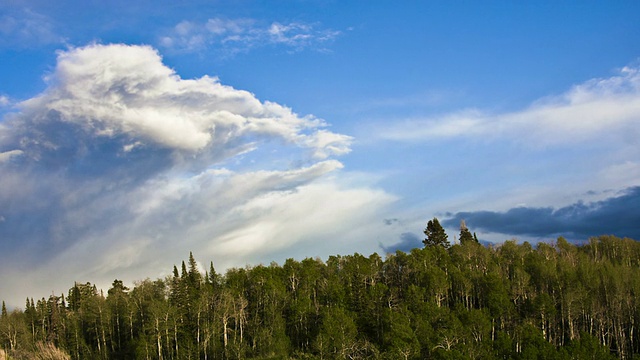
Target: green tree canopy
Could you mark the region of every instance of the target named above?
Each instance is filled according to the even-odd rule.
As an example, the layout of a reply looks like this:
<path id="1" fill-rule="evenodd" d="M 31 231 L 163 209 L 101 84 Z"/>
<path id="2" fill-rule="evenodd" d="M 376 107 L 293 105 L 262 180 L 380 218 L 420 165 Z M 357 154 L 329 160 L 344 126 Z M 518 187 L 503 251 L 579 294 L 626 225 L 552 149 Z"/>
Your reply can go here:
<path id="1" fill-rule="evenodd" d="M 106 296 L 91 283 L 75 282 L 67 297 L 54 295 L 37 301 L 27 298 L 24 312 L 4 305 L 0 317 L 0 358 L 23 359 L 226 359 L 516 359 L 640 359 L 640 300 L 640 242 L 608 236 L 593 238 L 585 245 L 576 245 L 561 237 L 555 242 L 539 242 L 534 248 L 527 242 L 520 244 L 513 240 L 484 247 L 471 240 L 470 232 L 461 234 L 461 244 L 445 247 L 446 235 L 435 218 L 428 225 L 430 245 L 407 253 L 399 251 L 383 259 L 376 254 L 366 257 L 359 254 L 330 256 L 326 263 L 319 259 L 287 260 L 283 266 L 276 264 L 227 269 L 225 274 L 218 274 L 211 264 L 207 279 L 200 274 L 193 254 L 170 274 L 164 279 L 136 281 L 130 290 L 119 280 L 114 280 Z M 58 354 L 44 357 L 45 352 Z"/>
<path id="2" fill-rule="evenodd" d="M 426 237 L 423 241 L 425 246 L 442 246 L 447 248 L 451 245 L 448 240 L 448 236 L 445 232 L 443 227 L 440 224 L 437 218 L 434 217 L 433 219 L 428 221 L 426 229 L 423 231 Z"/>

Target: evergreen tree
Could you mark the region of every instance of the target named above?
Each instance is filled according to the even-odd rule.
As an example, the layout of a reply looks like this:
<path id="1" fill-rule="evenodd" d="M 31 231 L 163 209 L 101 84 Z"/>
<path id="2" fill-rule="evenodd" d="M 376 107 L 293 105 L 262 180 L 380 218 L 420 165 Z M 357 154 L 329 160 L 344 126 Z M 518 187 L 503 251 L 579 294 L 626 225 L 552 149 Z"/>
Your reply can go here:
<path id="1" fill-rule="evenodd" d="M 197 267 L 197 264 L 193 255 L 191 251 L 189 254 L 189 265 L 187 275 L 187 285 L 190 291 L 199 291 L 202 280 L 202 276 Z"/>
<path id="2" fill-rule="evenodd" d="M 127 322 L 126 318 L 128 302 L 129 302 L 128 289 L 121 280 L 113 280 L 112 287 L 107 291 L 108 296 L 106 300 L 111 317 L 110 316 L 111 327 L 109 330 L 112 335 L 111 340 L 112 358 L 126 358 L 126 343 L 128 339 L 126 335 L 127 331 L 126 326 Z"/>
<path id="3" fill-rule="evenodd" d="M 473 235 L 471 233 L 467 227 L 464 220 L 461 220 L 460 227 L 460 244 L 463 244 L 462 245 L 467 243 L 476 242 Z"/>
<path id="4" fill-rule="evenodd" d="M 209 271 L 207 275 L 207 281 L 210 286 L 214 289 L 217 289 L 220 283 L 220 276 L 216 271 L 213 264 L 213 260 L 210 263 Z"/>
<path id="5" fill-rule="evenodd" d="M 423 241 L 425 246 L 442 246 L 447 248 L 451 245 L 448 240 L 448 236 L 445 232 L 443 227 L 440 224 L 437 218 L 434 217 L 433 219 L 428 221 L 426 229 L 423 231 L 426 237 Z"/>
<path id="6" fill-rule="evenodd" d="M 184 261 L 182 261 L 181 268 L 181 274 L 180 276 L 181 280 L 186 281 L 188 274 L 186 266 Z"/>

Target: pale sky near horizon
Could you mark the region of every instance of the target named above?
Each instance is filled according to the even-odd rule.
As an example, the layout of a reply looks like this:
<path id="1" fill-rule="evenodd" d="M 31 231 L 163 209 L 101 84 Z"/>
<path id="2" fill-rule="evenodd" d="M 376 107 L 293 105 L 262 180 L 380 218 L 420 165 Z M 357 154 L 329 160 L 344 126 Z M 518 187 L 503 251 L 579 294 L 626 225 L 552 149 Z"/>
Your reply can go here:
<path id="1" fill-rule="evenodd" d="M 191 252 L 205 268 L 211 260 L 217 269 L 339 254 L 390 252 L 420 246 L 426 221 L 438 216 L 453 241 L 461 219 L 484 241 L 552 241 L 559 236 L 578 241 L 603 234 L 640 238 L 640 2 L 383 1 L 79 1 L 9 0 L 0 3 L 0 300 L 22 307 L 27 296 L 36 298 L 68 292 L 74 281 L 95 283 L 106 290 L 116 277 L 130 285 L 138 279 L 164 277 Z"/>

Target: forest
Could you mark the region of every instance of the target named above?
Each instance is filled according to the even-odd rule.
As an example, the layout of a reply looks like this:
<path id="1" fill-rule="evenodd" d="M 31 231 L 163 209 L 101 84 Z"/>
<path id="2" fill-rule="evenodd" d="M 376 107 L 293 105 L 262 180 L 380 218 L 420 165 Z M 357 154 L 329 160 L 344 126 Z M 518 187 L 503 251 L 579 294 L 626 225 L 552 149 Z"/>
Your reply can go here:
<path id="1" fill-rule="evenodd" d="M 165 278 L 139 280 L 130 289 L 117 279 L 105 293 L 90 283 L 74 283 L 67 293 L 39 299 L 27 298 L 24 309 L 7 310 L 4 301 L 0 323 L 0 359 L 239 359 L 640 359 L 640 242 L 608 235 L 594 237 L 577 246 L 562 238 L 534 244 L 512 240 L 484 247 L 463 225 L 457 244 L 450 244 L 436 218 L 426 225 L 424 247 L 386 255 L 334 255 L 325 261 L 311 258 L 230 269 L 219 275 L 211 262 L 207 271 L 199 271 L 193 253 Z"/>

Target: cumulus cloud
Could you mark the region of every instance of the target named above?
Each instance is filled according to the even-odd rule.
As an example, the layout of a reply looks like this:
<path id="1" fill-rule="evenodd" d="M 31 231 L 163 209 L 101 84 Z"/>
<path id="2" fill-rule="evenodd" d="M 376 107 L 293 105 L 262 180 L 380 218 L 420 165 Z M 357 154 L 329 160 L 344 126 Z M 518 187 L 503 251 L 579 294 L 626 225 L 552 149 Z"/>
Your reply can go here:
<path id="1" fill-rule="evenodd" d="M 288 108 L 272 102 L 261 102 L 251 93 L 223 85 L 215 78 L 205 76 L 198 79 L 182 79 L 162 63 L 159 54 L 149 46 L 106 45 L 93 45 L 59 53 L 57 69 L 48 79 L 50 86 L 46 92 L 21 104 L 24 115 L 34 123 L 48 121 L 54 118 L 59 122 L 76 126 L 79 130 L 97 137 L 114 139 L 123 136 L 131 141 L 122 145 L 128 150 L 146 145 L 195 153 L 204 149 L 217 149 L 221 157 L 232 156 L 245 149 L 246 142 L 239 139 L 259 136 L 279 138 L 287 142 L 311 147 L 327 156 L 348 151 L 350 137 L 316 129 L 326 126 L 324 122 L 311 116 L 300 117 Z"/>
<path id="2" fill-rule="evenodd" d="M 425 119 L 411 119 L 377 131 L 378 138 L 400 141 L 418 141 L 444 139 L 459 137 L 481 137 L 485 139 L 507 138 L 516 142 L 535 146 L 569 144 L 587 141 L 597 137 L 601 138 L 609 134 L 618 134 L 616 138 L 637 143 L 640 120 L 640 69 L 636 67 L 623 67 L 614 77 L 590 80 L 576 86 L 561 95 L 548 97 L 537 101 L 527 108 L 516 112 L 497 114 L 477 109 L 470 109 L 437 117 Z"/>
<path id="3" fill-rule="evenodd" d="M 486 211 L 460 212 L 443 221 L 443 226 L 454 227 L 463 219 L 471 230 L 512 235 L 534 237 L 547 240 L 559 236 L 577 240 L 585 240 L 592 236 L 611 234 L 622 237 L 640 239 L 640 210 L 637 205 L 640 201 L 640 187 L 631 187 L 616 196 L 600 201 L 588 203 L 579 202 L 555 209 L 550 207 L 516 207 L 503 212 Z"/>
<path id="4" fill-rule="evenodd" d="M 196 52 L 212 47 L 225 51 L 229 56 L 238 52 L 247 51 L 253 48 L 268 45 L 279 45 L 295 51 L 299 51 L 308 48 L 318 49 L 322 50 L 324 45 L 331 42 L 340 35 L 341 31 L 319 28 L 318 24 L 311 24 L 296 22 L 285 24 L 276 22 L 266 25 L 254 19 L 234 19 L 212 18 L 203 23 L 195 22 L 186 20 L 179 23 L 159 39 L 160 45 L 168 49 L 183 52 Z"/>
<path id="5" fill-rule="evenodd" d="M 253 94 L 224 85 L 215 78 L 183 79 L 163 64 L 160 55 L 149 46 L 93 45 L 58 53 L 58 64 L 47 79 L 48 88 L 41 94 L 17 105 L 18 112 L 5 116 L 0 128 L 0 288 L 11 289 L 17 306 L 28 293 L 11 279 L 18 276 L 39 288 L 64 292 L 73 281 L 94 281 L 107 287 L 115 277 L 130 281 L 158 275 L 192 251 L 224 268 L 277 257 L 277 250 L 308 246 L 319 254 L 333 253 L 332 245 L 344 245 L 359 238 L 358 229 L 364 229 L 394 198 L 381 190 L 341 181 L 342 164 L 334 158 L 350 151 L 351 137 L 327 131 L 325 122 L 310 115 L 302 116 L 279 104 L 258 100 Z"/>

